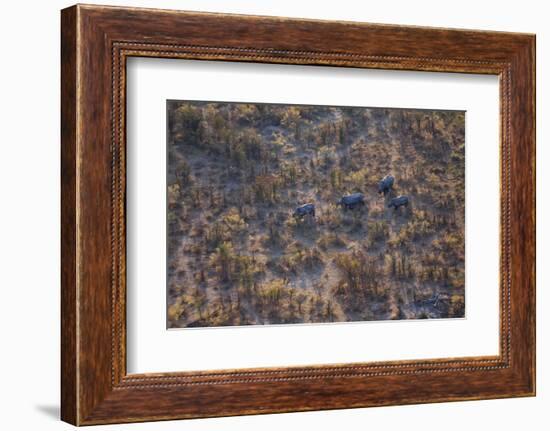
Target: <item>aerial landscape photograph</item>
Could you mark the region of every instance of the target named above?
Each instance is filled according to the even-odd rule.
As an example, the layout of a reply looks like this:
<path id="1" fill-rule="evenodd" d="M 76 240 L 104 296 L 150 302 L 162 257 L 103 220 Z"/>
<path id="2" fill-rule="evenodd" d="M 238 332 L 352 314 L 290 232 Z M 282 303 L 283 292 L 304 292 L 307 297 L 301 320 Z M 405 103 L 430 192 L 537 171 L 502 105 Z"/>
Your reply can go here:
<path id="1" fill-rule="evenodd" d="M 465 111 L 193 101 L 167 100 L 167 124 L 167 328 L 304 324 L 419 319 L 465 318 Z"/>

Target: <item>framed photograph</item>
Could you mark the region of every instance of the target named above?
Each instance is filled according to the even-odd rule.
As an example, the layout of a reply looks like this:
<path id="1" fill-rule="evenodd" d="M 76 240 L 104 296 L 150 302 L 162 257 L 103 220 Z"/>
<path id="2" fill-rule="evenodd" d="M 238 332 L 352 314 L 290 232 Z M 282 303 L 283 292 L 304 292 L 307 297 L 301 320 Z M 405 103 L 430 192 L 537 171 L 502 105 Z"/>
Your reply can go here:
<path id="1" fill-rule="evenodd" d="M 535 395 L 535 35 L 81 5 L 62 10 L 62 386 L 61 419 L 83 425 L 528 396 Z"/>

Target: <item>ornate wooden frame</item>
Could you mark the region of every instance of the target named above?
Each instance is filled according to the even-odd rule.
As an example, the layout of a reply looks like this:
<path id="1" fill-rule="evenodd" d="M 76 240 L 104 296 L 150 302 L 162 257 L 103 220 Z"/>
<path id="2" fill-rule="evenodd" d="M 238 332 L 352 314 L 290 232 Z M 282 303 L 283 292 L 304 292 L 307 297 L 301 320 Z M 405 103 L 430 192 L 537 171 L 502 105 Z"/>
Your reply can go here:
<path id="1" fill-rule="evenodd" d="M 77 425 L 374 406 L 535 395 L 535 35 L 276 18 L 79 5 L 62 10 L 61 44 L 62 48 L 62 328 L 62 380 L 61 419 Z M 501 136 L 501 331 L 500 355 L 493 357 L 446 358 L 433 360 L 345 364 L 320 366 L 128 375 L 125 364 L 125 90 L 126 59 L 131 56 L 276 63 L 492 74 L 500 76 Z"/>

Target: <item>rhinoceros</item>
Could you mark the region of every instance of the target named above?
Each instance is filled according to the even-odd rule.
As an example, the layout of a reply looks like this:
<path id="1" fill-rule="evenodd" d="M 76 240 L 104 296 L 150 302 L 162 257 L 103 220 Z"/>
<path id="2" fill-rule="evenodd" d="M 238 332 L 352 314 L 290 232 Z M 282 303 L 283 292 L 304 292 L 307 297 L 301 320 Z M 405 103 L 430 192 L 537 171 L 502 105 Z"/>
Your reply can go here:
<path id="1" fill-rule="evenodd" d="M 394 177 L 391 175 L 386 175 L 378 184 L 378 193 L 384 193 L 384 197 L 391 189 L 394 183 Z"/>
<path id="2" fill-rule="evenodd" d="M 347 209 L 353 209 L 358 206 L 361 206 L 365 204 L 364 199 L 364 195 L 361 193 L 352 193 L 354 194 L 347 195 L 342 197 L 337 203 Z"/>
<path id="3" fill-rule="evenodd" d="M 297 207 L 294 211 L 293 216 L 296 217 L 302 218 L 307 215 L 311 215 L 311 216 L 315 217 L 315 205 L 311 203 L 307 203 Z"/>
<path id="4" fill-rule="evenodd" d="M 399 207 L 403 206 L 407 207 L 409 203 L 409 197 L 404 195 L 402 195 L 391 199 L 390 203 L 388 204 L 388 208 L 394 207 L 396 211 Z"/>

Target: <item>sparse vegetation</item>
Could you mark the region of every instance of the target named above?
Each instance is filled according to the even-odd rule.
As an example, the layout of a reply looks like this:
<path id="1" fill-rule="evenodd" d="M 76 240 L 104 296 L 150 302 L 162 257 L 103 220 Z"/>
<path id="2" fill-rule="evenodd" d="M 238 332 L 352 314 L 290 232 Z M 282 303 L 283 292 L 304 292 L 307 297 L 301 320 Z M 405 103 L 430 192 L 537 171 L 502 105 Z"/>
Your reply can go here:
<path id="1" fill-rule="evenodd" d="M 170 327 L 298 323 L 394 319 L 419 319 L 464 316 L 464 148 L 465 118 L 463 112 L 368 108 L 327 107 L 168 101 L 168 182 L 167 186 L 168 260 L 168 322 Z M 391 172 L 396 181 L 388 195 L 378 194 L 378 181 Z M 360 192 L 364 195 L 364 204 L 348 207 L 339 203 L 342 196 Z M 406 194 L 411 204 L 395 209 L 387 207 L 391 199 Z M 315 211 L 296 215 L 295 208 L 306 203 L 315 204 Z"/>

